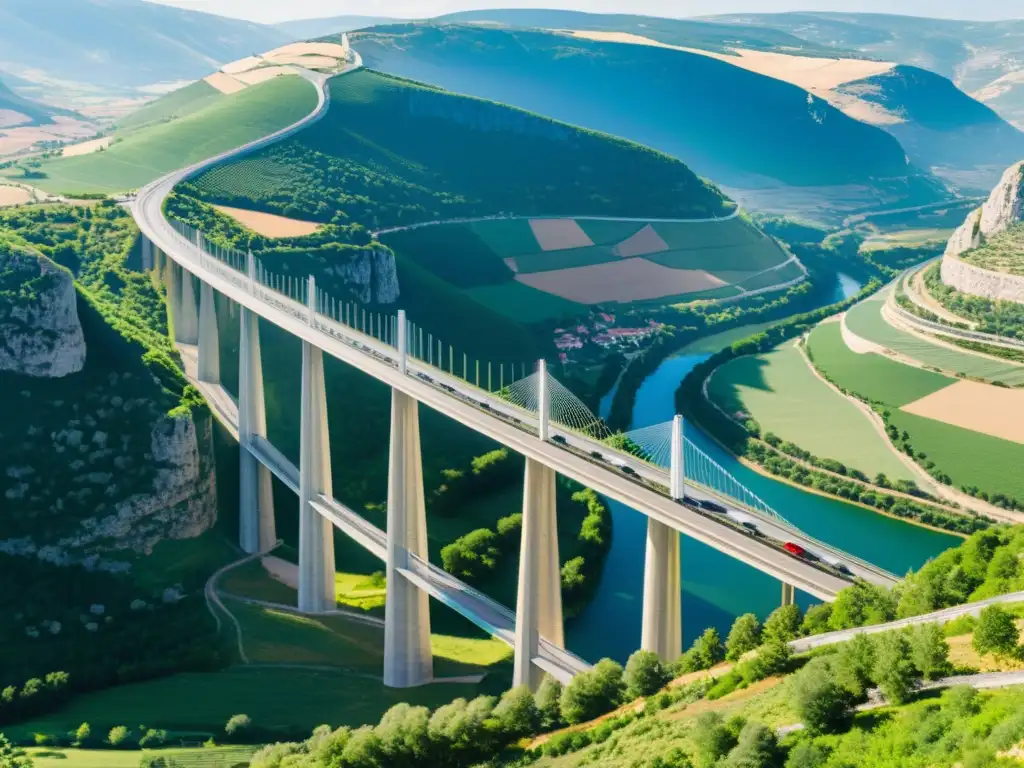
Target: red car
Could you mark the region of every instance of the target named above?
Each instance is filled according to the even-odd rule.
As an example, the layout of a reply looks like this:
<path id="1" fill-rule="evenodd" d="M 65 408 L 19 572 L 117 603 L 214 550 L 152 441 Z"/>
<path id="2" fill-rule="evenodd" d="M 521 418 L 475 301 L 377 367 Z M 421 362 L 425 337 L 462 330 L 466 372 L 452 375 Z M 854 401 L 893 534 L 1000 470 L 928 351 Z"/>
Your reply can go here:
<path id="1" fill-rule="evenodd" d="M 796 556 L 802 557 L 806 555 L 806 550 L 798 544 L 791 542 L 786 542 L 782 547 L 789 553 Z"/>

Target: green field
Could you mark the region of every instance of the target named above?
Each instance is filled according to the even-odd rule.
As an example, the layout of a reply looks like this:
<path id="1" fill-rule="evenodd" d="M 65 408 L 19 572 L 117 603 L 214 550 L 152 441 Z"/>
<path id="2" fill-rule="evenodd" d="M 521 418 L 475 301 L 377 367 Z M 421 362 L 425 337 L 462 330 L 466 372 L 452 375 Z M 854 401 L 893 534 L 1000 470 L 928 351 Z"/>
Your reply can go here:
<path id="1" fill-rule="evenodd" d="M 955 380 L 934 372 L 905 365 L 874 353 L 858 354 L 848 348 L 842 338 L 842 332 L 838 322 L 820 324 L 812 332 L 808 341 L 808 351 L 816 367 L 842 388 L 869 400 L 879 401 L 896 407 L 906 405 L 952 384 Z"/>
<path id="2" fill-rule="evenodd" d="M 915 476 L 893 452 L 888 442 L 875 428 L 858 408 L 816 376 L 806 362 L 793 341 L 767 354 L 736 358 L 715 371 L 709 386 L 710 397 L 728 413 L 750 413 L 763 429 L 795 444 L 821 458 L 830 458 L 872 476 L 882 472 L 891 479 L 915 480 Z"/>
<path id="3" fill-rule="evenodd" d="M 915 450 L 923 452 L 950 476 L 955 486 L 975 486 L 989 493 L 1000 493 L 1019 499 L 1024 499 L 1024 474 L 1020 471 L 1024 463 L 1024 445 L 965 429 L 899 410 L 892 410 L 890 420 L 899 430 L 909 432 Z"/>
<path id="4" fill-rule="evenodd" d="M 979 378 L 992 382 L 999 381 L 1012 386 L 1024 385 L 1024 366 L 987 358 L 935 344 L 889 325 L 881 314 L 884 302 L 894 288 L 890 287 L 852 308 L 846 315 L 847 327 L 856 335 L 927 365 L 966 376 Z"/>
<path id="5" fill-rule="evenodd" d="M 32 184 L 52 193 L 116 193 L 140 187 L 166 173 L 242 145 L 292 124 L 316 108 L 316 93 L 313 85 L 298 77 L 288 76 L 274 79 L 234 94 L 216 99 L 181 118 L 130 131 L 106 150 L 87 155 L 45 161 L 40 170 L 46 177 L 31 180 Z"/>
<path id="6" fill-rule="evenodd" d="M 27 749 L 38 768 L 114 768 L 138 768 L 141 759 L 147 755 L 155 755 L 175 760 L 174 765 L 183 768 L 235 768 L 240 764 L 246 764 L 254 751 L 254 747 L 241 746 L 205 747 L 187 749 L 173 748 L 155 750 Z"/>
<path id="7" fill-rule="evenodd" d="M 1006 230 L 987 238 L 982 246 L 962 254 L 959 258 L 964 261 L 986 269 L 1018 275 L 1024 275 L 1024 224 L 1018 223 Z"/>
<path id="8" fill-rule="evenodd" d="M 317 670 L 283 667 L 234 667 L 219 672 L 181 674 L 144 683 L 121 686 L 76 697 L 69 705 L 56 712 L 17 726 L 4 727 L 7 734 L 15 739 L 31 738 L 32 733 L 63 734 L 87 721 L 95 732 L 103 732 L 116 725 L 135 726 L 139 723 L 176 732 L 220 734 L 227 719 L 240 712 L 249 715 L 256 726 L 310 730 L 323 722 L 334 726 L 373 723 L 391 706 L 402 701 L 436 707 L 460 696 L 472 697 L 478 693 L 478 686 L 466 684 L 436 684 L 413 689 L 389 689 L 373 677 L 356 677 L 342 670 Z"/>
<path id="9" fill-rule="evenodd" d="M 482 286 L 465 291 L 465 295 L 477 302 L 506 317 L 526 324 L 542 322 L 548 320 L 577 317 L 587 312 L 587 306 L 533 288 L 517 281 L 510 281 L 496 285 Z"/>
<path id="10" fill-rule="evenodd" d="M 116 126 L 119 136 L 141 128 L 186 117 L 224 98 L 224 94 L 203 80 L 199 80 L 191 84 L 176 90 L 148 104 L 119 121 Z"/>

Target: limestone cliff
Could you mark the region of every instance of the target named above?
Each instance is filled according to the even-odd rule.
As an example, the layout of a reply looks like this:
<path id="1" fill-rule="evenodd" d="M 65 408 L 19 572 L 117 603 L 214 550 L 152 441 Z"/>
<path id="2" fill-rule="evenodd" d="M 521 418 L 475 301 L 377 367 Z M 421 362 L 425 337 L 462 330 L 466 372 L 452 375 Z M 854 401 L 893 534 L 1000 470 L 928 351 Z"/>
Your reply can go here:
<path id="1" fill-rule="evenodd" d="M 394 255 L 390 250 L 378 245 L 374 248 L 353 250 L 346 261 L 337 262 L 325 270 L 327 274 L 341 280 L 349 291 L 362 303 L 392 304 L 399 299 L 400 289 Z"/>
<path id="2" fill-rule="evenodd" d="M 1013 165 L 1007 169 L 983 206 L 969 215 L 964 223 L 955 232 L 949 241 L 945 252 L 947 256 L 955 257 L 967 251 L 980 246 L 985 238 L 1004 231 L 1011 225 L 1024 219 L 1024 162 Z"/>
<path id="3" fill-rule="evenodd" d="M 81 370 L 85 363 L 86 349 L 82 328 L 77 311 L 77 299 L 72 277 L 68 272 L 40 254 L 29 249 L 0 241 L 0 370 L 37 377 L 61 377 Z"/>

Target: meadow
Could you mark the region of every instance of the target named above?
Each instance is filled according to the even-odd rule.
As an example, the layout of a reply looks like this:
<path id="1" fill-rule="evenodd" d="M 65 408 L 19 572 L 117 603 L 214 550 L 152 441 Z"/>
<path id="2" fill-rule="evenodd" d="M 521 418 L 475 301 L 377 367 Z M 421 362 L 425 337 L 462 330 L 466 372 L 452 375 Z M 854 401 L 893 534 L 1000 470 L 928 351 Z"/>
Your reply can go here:
<path id="1" fill-rule="evenodd" d="M 138 768 L 143 757 L 153 755 L 173 761 L 174 768 L 233 768 L 246 764 L 254 751 L 254 747 L 242 746 L 228 746 L 224 747 L 170 748 L 157 751 L 151 750 L 33 749 L 27 750 L 37 768 L 131 768 Z"/>
<path id="2" fill-rule="evenodd" d="M 986 269 L 1020 275 L 1024 275 L 1024 256 L 1021 251 L 1024 246 L 1024 224 L 1018 223 L 1004 231 L 990 236 L 982 246 L 962 254 L 959 258 L 966 262 Z"/>
<path id="3" fill-rule="evenodd" d="M 199 80 L 161 97 L 124 117 L 116 125 L 117 134 L 123 135 L 157 124 L 186 117 L 220 100 L 222 94 L 203 80 Z"/>
<path id="4" fill-rule="evenodd" d="M 812 332 L 808 340 L 808 352 L 815 366 L 838 386 L 863 398 L 888 404 L 897 407 L 908 404 L 952 384 L 955 380 L 938 373 L 901 364 L 876 353 L 856 354 L 845 345 L 839 323 L 833 322 L 819 325 Z"/>
<path id="5" fill-rule="evenodd" d="M 882 315 L 882 307 L 892 288 L 888 288 L 851 309 L 846 316 L 847 327 L 856 335 L 926 365 L 966 376 L 980 378 L 990 382 L 1000 382 L 1013 386 L 1024 385 L 1024 366 L 979 356 L 937 344 L 891 326 Z"/>
<path id="6" fill-rule="evenodd" d="M 184 106 L 176 105 L 150 113 L 156 124 L 145 115 L 138 119 L 143 122 L 129 122 L 124 135 L 118 134 L 110 148 L 93 154 L 45 160 L 39 170 L 44 176 L 32 179 L 32 183 L 48 192 L 72 195 L 79 193 L 116 193 L 138 188 L 167 173 L 269 134 L 296 122 L 316 107 L 316 92 L 312 85 L 297 76 L 277 78 L 235 94 L 207 100 L 205 96 L 192 94 Z M 185 112 L 184 116 L 162 122 L 160 118 L 177 110 Z"/>
<path id="7" fill-rule="evenodd" d="M 769 353 L 737 358 L 716 370 L 709 384 L 709 394 L 714 401 L 730 414 L 749 413 L 761 426 L 763 433 L 772 432 L 784 441 L 789 441 L 819 457 L 833 459 L 873 477 L 881 472 L 891 479 L 915 480 L 915 476 L 894 453 L 888 442 L 875 428 L 864 413 L 814 374 L 793 341 Z"/>

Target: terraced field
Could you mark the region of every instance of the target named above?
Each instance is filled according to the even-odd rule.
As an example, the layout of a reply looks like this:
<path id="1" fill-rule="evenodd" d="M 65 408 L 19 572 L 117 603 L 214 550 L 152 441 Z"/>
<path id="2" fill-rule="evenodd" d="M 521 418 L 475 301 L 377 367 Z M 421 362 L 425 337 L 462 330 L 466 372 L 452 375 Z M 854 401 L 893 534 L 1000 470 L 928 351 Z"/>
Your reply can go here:
<path id="1" fill-rule="evenodd" d="M 933 461 L 938 468 L 949 476 L 956 487 L 976 487 L 990 494 L 1002 494 L 1024 500 L 1024 475 L 1018 470 L 1024 460 L 1024 445 L 907 412 L 904 407 L 947 387 L 956 386 L 958 381 L 934 372 L 906 365 L 873 353 L 857 354 L 846 346 L 837 323 L 828 323 L 817 327 L 809 337 L 808 348 L 816 367 L 840 387 L 863 398 L 878 401 L 888 407 L 890 423 L 901 433 L 906 432 L 920 461 Z"/>
<path id="2" fill-rule="evenodd" d="M 890 287 L 853 308 L 845 315 L 848 329 L 862 338 L 927 365 L 964 375 L 983 379 L 992 382 L 1001 382 L 1011 386 L 1024 385 L 1024 366 L 987 358 L 937 344 L 891 326 L 882 315 L 882 307 L 892 288 Z"/>
<path id="3" fill-rule="evenodd" d="M 914 474 L 894 453 L 888 442 L 871 423 L 860 409 L 817 377 L 805 361 L 795 342 L 791 342 L 767 354 L 737 358 L 717 370 L 710 381 L 709 394 L 714 402 L 731 415 L 745 413 L 757 420 L 764 432 L 771 432 L 822 458 L 831 458 L 872 477 L 881 472 L 891 479 L 915 480 Z"/>
<path id="4" fill-rule="evenodd" d="M 291 125 L 316 107 L 316 90 L 311 84 L 296 76 L 277 78 L 229 96 L 204 94 L 200 88 L 175 100 L 145 108 L 141 117 L 129 118 L 124 129 L 108 149 L 91 154 L 45 161 L 40 170 L 46 176 L 33 180 L 34 185 L 53 193 L 117 193 L 140 187 L 168 172 L 241 145 Z M 185 115 L 163 121 L 179 111 Z"/>
<path id="5" fill-rule="evenodd" d="M 680 222 L 531 218 L 501 219 L 437 225 L 385 233 L 380 238 L 400 255 L 413 260 L 495 311 L 520 321 L 531 322 L 575 316 L 588 306 L 638 302 L 674 303 L 734 296 L 801 278 L 803 270 L 779 245 L 742 217 L 706 222 Z"/>

